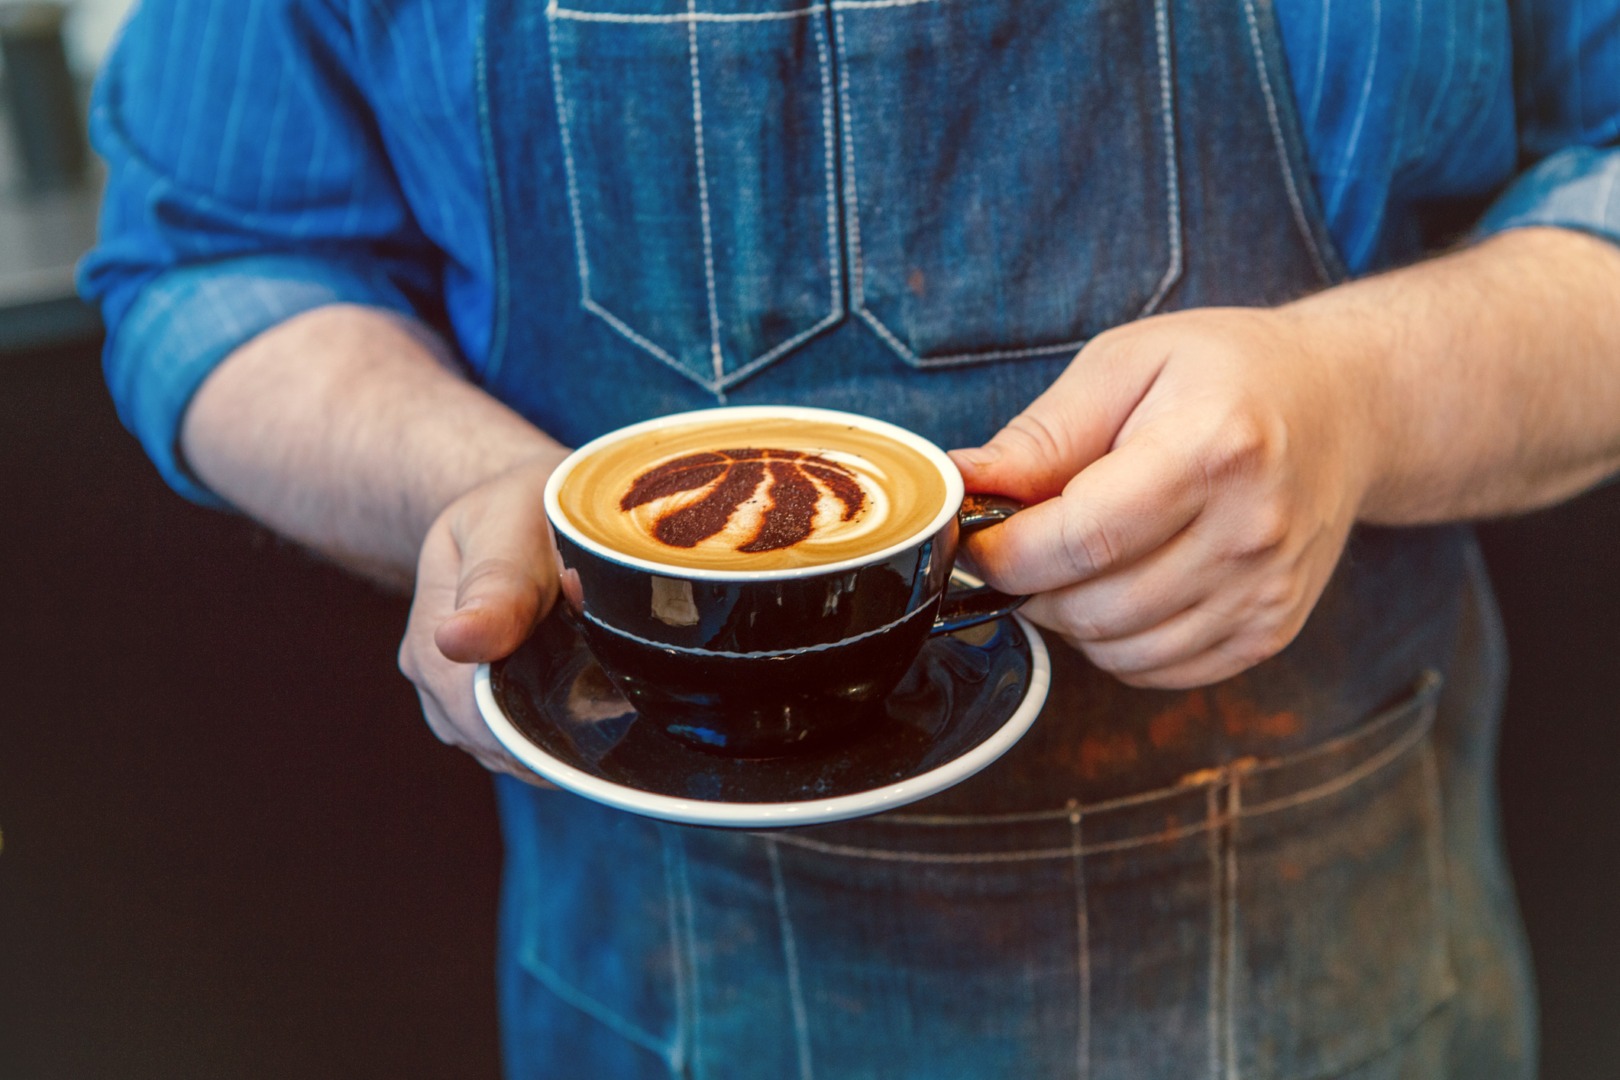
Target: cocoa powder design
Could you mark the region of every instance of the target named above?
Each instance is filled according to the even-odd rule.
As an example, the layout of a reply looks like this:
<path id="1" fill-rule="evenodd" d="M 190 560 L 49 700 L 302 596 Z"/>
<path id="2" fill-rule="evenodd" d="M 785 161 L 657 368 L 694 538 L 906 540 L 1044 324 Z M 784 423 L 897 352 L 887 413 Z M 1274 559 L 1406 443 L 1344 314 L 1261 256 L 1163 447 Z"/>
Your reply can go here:
<path id="1" fill-rule="evenodd" d="M 822 487 L 842 503 L 841 521 L 851 521 L 865 505 L 866 497 L 853 473 L 843 465 L 813 453 L 769 448 L 745 448 L 699 452 L 660 464 L 639 475 L 619 503 L 623 513 L 679 492 L 709 489 L 701 499 L 660 515 L 652 530 L 658 541 L 675 548 L 690 548 L 722 531 L 738 508 L 755 495 L 769 478 L 768 502 L 755 535 L 736 549 L 750 554 L 790 548 L 810 537 Z"/>

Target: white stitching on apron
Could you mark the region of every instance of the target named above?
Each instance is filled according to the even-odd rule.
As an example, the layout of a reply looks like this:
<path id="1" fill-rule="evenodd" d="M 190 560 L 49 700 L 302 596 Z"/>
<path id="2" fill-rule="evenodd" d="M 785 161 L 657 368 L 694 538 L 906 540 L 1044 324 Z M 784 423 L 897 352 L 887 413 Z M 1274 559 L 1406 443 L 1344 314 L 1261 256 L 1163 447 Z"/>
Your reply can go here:
<path id="1" fill-rule="evenodd" d="M 940 0 L 836 0 L 831 4 L 837 25 L 845 152 L 845 190 L 848 198 L 852 304 L 857 315 L 892 349 L 917 367 L 940 368 L 994 361 L 1036 357 L 1080 349 L 1090 338 L 1023 348 L 962 353 L 923 358 L 902 341 L 866 306 L 864 289 L 865 275 L 859 223 L 859 207 L 851 116 L 853 111 L 843 12 L 912 6 Z M 1156 291 L 1135 317 L 1140 319 L 1155 310 L 1181 275 L 1183 256 L 1181 225 L 1178 158 L 1176 152 L 1168 19 L 1168 0 L 1155 0 L 1155 18 L 1162 119 L 1166 152 L 1166 182 L 1167 192 L 1166 225 L 1170 248 L 1169 266 Z"/>
<path id="2" fill-rule="evenodd" d="M 1206 810 L 1210 883 L 1209 915 L 1210 919 L 1207 1023 L 1209 1072 L 1210 1080 L 1220 1080 L 1221 1046 L 1222 1027 L 1220 1023 L 1222 975 L 1222 906 L 1220 902 L 1221 862 L 1219 845 L 1220 833 L 1218 828 L 1219 810 L 1216 787 L 1212 783 L 1206 792 Z"/>
<path id="3" fill-rule="evenodd" d="M 701 990 L 698 972 L 694 909 L 684 840 L 677 835 L 678 868 L 685 954 L 685 967 L 689 983 L 690 1027 L 688 1060 L 692 1076 L 700 1075 Z"/>
<path id="4" fill-rule="evenodd" d="M 1246 770 L 1249 775 L 1261 776 L 1343 750 L 1353 743 L 1376 735 L 1420 706 L 1424 713 L 1415 727 L 1425 730 L 1432 724 L 1434 703 L 1421 700 L 1437 691 L 1440 677 L 1436 672 L 1425 673 L 1414 692 L 1349 732 L 1280 759 L 1262 761 Z M 1009 824 L 1066 819 L 1069 811 L 1064 809 L 977 815 L 951 815 L 891 813 L 872 818 L 870 824 L 955 826 Z M 1185 783 L 1120 797 L 1077 805 L 1083 816 L 1094 817 L 1102 813 L 1155 802 L 1191 790 Z M 1251 805 L 1245 812 L 1251 815 L 1298 804 L 1286 800 L 1317 794 L 1333 794 L 1341 776 L 1323 785 L 1263 804 Z M 1356 768 L 1361 769 L 1387 752 L 1387 748 Z M 1410 733 L 1390 746 L 1405 746 Z M 1345 775 L 1359 779 L 1361 774 L 1354 769 Z"/>
<path id="5" fill-rule="evenodd" d="M 771 872 L 775 905 L 783 946 L 790 998 L 794 1021 L 795 1037 L 800 1080 L 814 1080 L 806 1005 L 804 1000 L 799 968 L 796 941 L 787 903 L 785 883 L 781 867 L 780 852 L 774 837 L 766 845 Z"/>
<path id="6" fill-rule="evenodd" d="M 837 199 L 832 129 L 833 95 L 825 26 L 818 20 L 813 21 L 818 53 L 822 103 L 824 155 L 826 169 L 830 304 L 828 316 L 727 373 L 719 340 L 720 325 L 712 227 L 703 132 L 697 29 L 699 23 L 750 23 L 811 17 L 829 10 L 824 3 L 782 12 L 726 14 L 696 11 L 695 0 L 688 0 L 688 12 L 663 15 L 598 13 L 560 7 L 554 2 L 546 9 L 549 19 L 612 24 L 687 24 L 693 98 L 694 141 L 698 171 L 700 215 L 703 233 L 706 289 L 708 297 L 713 378 L 696 380 L 723 400 L 723 391 L 844 319 L 837 245 Z M 594 299 L 590 289 L 590 273 L 575 159 L 569 125 L 571 109 L 555 44 L 555 34 L 547 34 L 581 295 L 580 307 L 603 320 L 614 331 L 688 379 L 697 377 L 668 351 L 640 333 Z"/>
<path id="7" fill-rule="evenodd" d="M 598 1021 L 628 1041 L 645 1049 L 666 1061 L 673 1071 L 678 1072 L 671 1047 L 656 1036 L 626 1019 L 599 1001 L 575 988 L 551 967 L 531 954 L 523 960 L 523 969 L 532 974 L 554 995 L 563 1002 Z"/>
<path id="8" fill-rule="evenodd" d="M 1073 857 L 1071 846 L 970 853 L 943 853 L 862 847 L 795 836 L 772 837 L 779 843 L 825 853 L 872 860 L 951 865 L 1028 861 Z M 1296 794 L 1237 808 L 1236 813 L 1245 817 L 1256 817 L 1316 801 L 1342 791 L 1394 763 L 1421 744 L 1432 726 L 1435 705 L 1431 702 L 1423 707 L 1421 718 L 1411 731 L 1348 771 L 1324 783 Z M 1084 847 L 1080 853 L 1086 855 L 1125 850 L 1149 844 L 1179 840 L 1226 824 L 1229 818 L 1220 815 L 1214 819 L 1122 839 L 1100 842 Z M 1214 771 L 1206 789 L 1212 793 L 1229 782 L 1235 771 L 1230 765 Z M 1245 775 L 1261 772 L 1265 765 L 1243 769 Z M 1087 809 L 1080 805 L 1078 811 L 1085 815 Z"/>
<path id="9" fill-rule="evenodd" d="M 1223 920 L 1223 948 L 1225 984 L 1223 988 L 1225 1080 L 1238 1080 L 1236 1040 L 1236 1016 L 1238 1005 L 1238 964 L 1239 926 L 1237 837 L 1242 811 L 1240 788 L 1242 773 L 1238 771 L 1231 775 L 1227 788 L 1227 800 L 1223 841 L 1225 869 L 1225 912 Z"/>
<path id="10" fill-rule="evenodd" d="M 1155 10 L 1164 147 L 1166 158 L 1167 214 L 1169 221 L 1170 263 L 1156 291 L 1137 315 L 1138 320 L 1155 311 L 1181 275 L 1183 267 L 1183 245 L 1179 180 L 1179 163 L 1175 143 L 1175 120 L 1171 74 L 1169 17 L 1167 0 L 1160 0 Z"/>
<path id="11" fill-rule="evenodd" d="M 1308 220 L 1286 150 L 1286 142 L 1282 131 L 1276 98 L 1270 80 L 1259 33 L 1258 21 L 1253 0 L 1242 0 L 1258 77 L 1267 109 L 1267 117 L 1277 152 L 1292 212 L 1314 267 L 1325 282 L 1332 282 L 1335 277 L 1329 270 Z"/>
<path id="12" fill-rule="evenodd" d="M 1091 1069 L 1091 967 L 1088 902 L 1083 857 L 1082 816 L 1076 803 L 1071 801 L 1069 808 L 1075 893 L 1078 960 L 1078 980 L 1077 1077 L 1081 1080 L 1089 1080 Z"/>
<path id="13" fill-rule="evenodd" d="M 1429 820 L 1426 841 L 1427 853 L 1431 876 L 1431 898 L 1438 925 L 1449 926 L 1451 918 L 1450 891 L 1450 870 L 1444 843 L 1445 829 L 1443 800 L 1444 796 L 1435 747 L 1432 743 L 1423 748 L 1423 763 Z M 1443 941 L 1445 964 L 1445 996 L 1448 998 L 1457 992 L 1456 962 L 1452 952 L 1452 937 L 1448 932 Z"/>
<path id="14" fill-rule="evenodd" d="M 715 382 L 719 384 L 724 378 L 724 362 L 719 339 L 719 323 L 710 203 L 708 191 L 707 162 L 704 144 L 704 132 L 695 0 L 687 0 L 689 53 L 692 93 L 692 110 L 702 232 L 711 348 Z"/>
<path id="15" fill-rule="evenodd" d="M 690 963 L 683 942 L 676 883 L 674 844 L 681 842 L 672 831 L 666 830 L 662 835 L 665 870 L 666 902 L 669 923 L 670 949 L 673 960 L 676 1015 L 676 1029 L 674 1042 L 668 1049 L 666 1057 L 673 1077 L 679 1078 L 685 1073 L 688 1051 L 688 1016 L 690 1008 L 687 998 L 687 969 Z"/>
<path id="16" fill-rule="evenodd" d="M 687 22 L 744 23 L 796 19 L 818 14 L 827 10 L 827 5 L 819 4 L 776 12 L 738 13 L 699 12 L 689 3 L 687 13 L 661 14 L 643 14 L 596 12 L 559 7 L 554 1 L 547 9 L 549 17 L 574 21 L 620 24 L 667 24 Z"/>

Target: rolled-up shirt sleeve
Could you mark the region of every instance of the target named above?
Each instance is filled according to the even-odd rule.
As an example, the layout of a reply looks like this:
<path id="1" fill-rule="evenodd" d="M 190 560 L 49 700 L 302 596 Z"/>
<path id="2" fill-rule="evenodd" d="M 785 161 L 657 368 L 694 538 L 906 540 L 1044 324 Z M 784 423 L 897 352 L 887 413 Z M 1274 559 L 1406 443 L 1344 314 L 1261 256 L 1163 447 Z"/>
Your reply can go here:
<path id="1" fill-rule="evenodd" d="M 417 314 L 433 308 L 442 257 L 422 236 L 399 189 L 356 74 L 363 70 L 342 12 L 324 0 L 145 0 L 122 35 L 94 91 L 91 136 L 109 168 L 99 243 L 80 267 L 80 292 L 100 306 L 108 329 L 103 368 L 119 414 L 174 489 L 197 502 L 221 504 L 186 468 L 177 442 L 186 407 L 206 377 L 239 346 L 285 319 L 322 306 L 346 302 Z"/>
<path id="2" fill-rule="evenodd" d="M 1558 226 L 1583 231 L 1620 243 L 1620 0 L 1516 0 L 1512 7 L 1517 112 L 1524 171 L 1492 205 L 1478 226 L 1482 236 L 1522 226 Z"/>

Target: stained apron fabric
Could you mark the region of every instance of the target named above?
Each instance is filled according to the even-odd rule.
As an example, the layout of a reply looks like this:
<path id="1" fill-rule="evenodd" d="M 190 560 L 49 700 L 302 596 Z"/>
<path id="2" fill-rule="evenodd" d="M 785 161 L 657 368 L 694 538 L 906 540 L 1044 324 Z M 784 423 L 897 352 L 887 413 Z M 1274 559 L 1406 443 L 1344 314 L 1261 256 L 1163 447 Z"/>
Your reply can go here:
<path id="1" fill-rule="evenodd" d="M 508 862 L 502 921 L 502 997 L 507 1066 L 512 1077 L 1250 1077 L 1523 1077 L 1533 1070 L 1534 1034 L 1521 935 L 1502 865 L 1491 779 L 1502 671 L 1500 633 L 1469 532 L 1451 528 L 1359 529 L 1299 640 L 1274 659 L 1218 686 L 1183 693 L 1131 690 L 1055 643 L 1053 695 L 1029 736 L 984 774 L 925 802 L 873 820 L 757 836 L 656 824 L 566 795 L 501 784 Z M 1278 304 L 1342 276 L 1309 181 L 1271 8 L 1261 0 L 794 0 L 492 0 L 480 55 L 480 103 L 495 220 L 498 301 L 486 385 L 567 444 L 649 416 L 717 404 L 819 404 L 884 417 L 951 447 L 981 443 L 1038 394 L 1097 331 L 1157 312 L 1210 304 Z"/>

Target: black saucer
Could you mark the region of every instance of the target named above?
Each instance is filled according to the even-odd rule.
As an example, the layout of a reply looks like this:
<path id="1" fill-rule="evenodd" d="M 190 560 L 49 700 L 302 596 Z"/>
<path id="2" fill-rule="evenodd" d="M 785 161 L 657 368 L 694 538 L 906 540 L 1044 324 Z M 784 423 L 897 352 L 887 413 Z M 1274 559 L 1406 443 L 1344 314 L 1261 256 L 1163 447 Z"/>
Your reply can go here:
<path id="1" fill-rule="evenodd" d="M 1000 756 L 1027 729 L 1045 698 L 1049 672 L 1044 644 L 1029 625 L 1016 616 L 930 639 L 869 730 L 837 746 L 765 759 L 728 758 L 683 744 L 637 716 L 602 673 L 571 622 L 554 614 L 516 654 L 479 673 L 479 704 L 493 731 L 513 753 L 547 779 L 592 798 L 651 816 L 694 823 L 751 827 L 818 822 L 861 816 L 910 802 L 954 784 Z"/>

